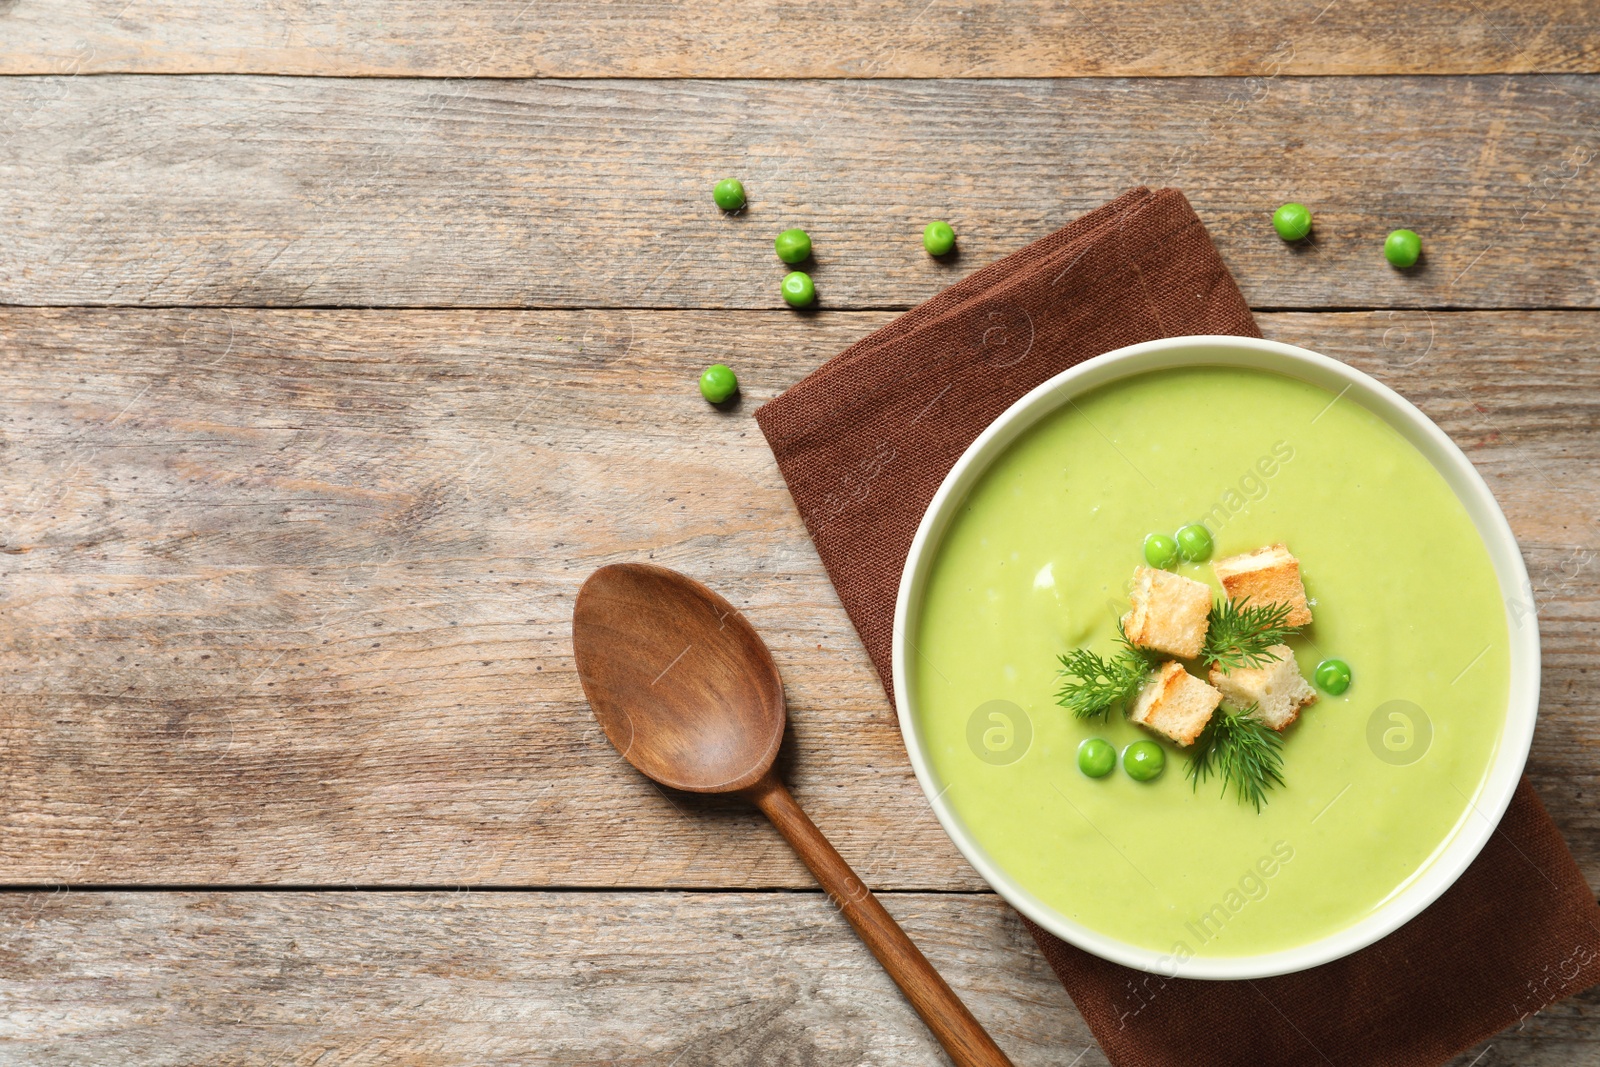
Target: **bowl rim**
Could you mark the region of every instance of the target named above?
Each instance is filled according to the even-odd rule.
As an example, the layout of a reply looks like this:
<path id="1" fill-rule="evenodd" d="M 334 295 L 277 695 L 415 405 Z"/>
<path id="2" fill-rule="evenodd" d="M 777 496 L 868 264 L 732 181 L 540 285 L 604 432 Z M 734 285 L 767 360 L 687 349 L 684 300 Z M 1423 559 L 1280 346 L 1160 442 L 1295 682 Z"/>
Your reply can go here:
<path id="1" fill-rule="evenodd" d="M 892 631 L 892 682 L 899 723 L 914 772 L 938 821 L 961 853 L 995 891 L 1022 914 L 1055 935 L 1104 959 L 1167 977 L 1224 980 L 1263 978 L 1307 969 L 1359 951 L 1411 920 L 1448 889 L 1485 846 L 1510 802 L 1523 772 L 1537 718 L 1540 672 L 1540 651 L 1535 600 L 1520 549 L 1498 503 L 1470 460 L 1432 420 L 1397 392 L 1363 371 L 1313 351 L 1278 341 L 1225 335 L 1191 335 L 1141 342 L 1089 359 L 1048 379 L 1011 405 L 970 444 L 945 477 L 922 516 L 900 578 Z M 1421 871 L 1357 923 L 1302 945 L 1254 955 L 1180 958 L 1118 940 L 1074 921 L 1040 901 L 993 862 L 944 800 L 945 791 L 931 771 L 913 717 L 906 658 L 908 624 L 941 538 L 956 507 L 987 468 L 1020 435 L 1074 397 L 1117 380 L 1154 371 L 1200 366 L 1230 366 L 1270 371 L 1328 389 L 1338 402 L 1348 394 L 1391 426 L 1426 457 L 1464 505 L 1489 553 L 1506 611 L 1510 666 L 1506 721 L 1490 768 L 1452 830 Z"/>

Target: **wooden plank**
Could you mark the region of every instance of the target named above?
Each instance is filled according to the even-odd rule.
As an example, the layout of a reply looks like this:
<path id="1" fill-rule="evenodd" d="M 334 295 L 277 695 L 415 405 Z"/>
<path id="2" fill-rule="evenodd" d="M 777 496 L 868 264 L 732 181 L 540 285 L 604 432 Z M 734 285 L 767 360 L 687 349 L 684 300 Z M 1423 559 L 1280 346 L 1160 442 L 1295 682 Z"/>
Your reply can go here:
<path id="1" fill-rule="evenodd" d="M 772 235 L 789 224 L 811 229 L 820 304 L 831 309 L 905 307 L 1138 183 L 1184 187 L 1255 307 L 1588 307 L 1600 304 L 1600 279 L 1576 252 L 1595 245 L 1600 80 L 1584 77 L 1183 79 L 918 82 L 407 81 L 236 77 L 148 78 L 0 78 L 0 111 L 10 112 L 0 176 L 9 222 L 0 253 L 0 302 L 19 304 L 683 307 L 780 308 Z M 1294 198 L 1316 211 L 1315 246 L 1288 248 L 1267 223 L 1271 209 Z M 1381 238 L 1402 224 L 1425 236 L 1425 265 L 1402 275 L 1383 262 Z M 931 216 L 951 219 L 961 238 L 956 262 L 934 262 L 921 251 L 919 230 Z M 729 219 L 709 203 L 712 181 L 731 173 L 746 180 L 752 208 Z"/>
<path id="2" fill-rule="evenodd" d="M 377 3 L 192 5 L 170 0 L 147 0 L 133 7 L 82 0 L 13 0 L 0 10 L 0 73 L 256 73 L 456 77 L 974 77 L 1559 72 L 1595 71 L 1600 46 L 1600 22 L 1592 5 L 1575 0 L 1478 0 L 1397 6 L 1368 0 L 1241 1 L 1220 17 L 1215 8 L 1188 0 L 1159 4 L 1120 0 L 1092 5 L 987 0 L 955 6 L 901 0 L 830 3 L 825 15 L 775 2 L 742 3 L 716 10 L 624 0 L 577 4 L 491 0 L 455 8 Z"/>
<path id="3" fill-rule="evenodd" d="M 920 1065 L 946 1062 L 892 984 L 821 894 L 537 893 L 323 893 L 85 893 L 0 895 L 6 966 L 0 976 L 0 1036 L 9 1058 L 38 1067 L 101 1063 L 255 1065 L 337 1062 L 343 1067 L 403 1062 L 410 1065 L 643 1064 L 743 1067 L 752 1064 Z M 885 902 L 1017 1064 L 1083 1067 L 1107 1062 L 1015 915 L 992 894 L 896 894 Z M 1600 1063 L 1600 995 L 1592 992 L 1554 1006 L 1453 1061 L 1454 1066 L 1580 1067 Z"/>
<path id="4" fill-rule="evenodd" d="M 892 317 L 889 313 L 325 311 L 0 309 L 0 395 L 5 396 L 0 490 L 0 868 L 7 883 L 810 886 L 810 879 L 775 833 L 735 802 L 661 794 L 616 758 L 590 716 L 571 668 L 570 599 L 584 575 L 605 562 L 649 557 L 711 581 L 763 630 L 785 674 L 793 726 L 784 757 L 798 798 L 874 887 L 980 889 L 926 809 L 885 698 L 814 554 L 750 412 L 841 348 Z M 1372 371 L 1415 400 L 1466 448 L 1502 502 L 1531 567 L 1544 629 L 1544 703 L 1530 769 L 1590 880 L 1600 885 L 1600 820 L 1590 799 L 1600 785 L 1600 567 L 1599 316 L 1589 313 L 1383 313 L 1263 315 L 1267 334 L 1318 348 Z M 707 408 L 692 384 L 699 367 L 718 360 L 738 368 L 745 401 L 727 414 Z"/>
<path id="5" fill-rule="evenodd" d="M 821 894 L 491 894 L 237 893 L 81 894 L 0 896 L 7 966 L 0 982 L 6 1054 L 40 1067 L 73 1063 L 308 1064 L 331 1052 L 342 1067 L 364 1064 L 846 1064 L 921 1065 L 942 1061 L 940 1052 L 898 991 Z M 1065 1065 L 1106 1062 L 1015 915 L 992 895 L 895 896 L 886 903 L 973 1010 L 1020 1063 Z"/>

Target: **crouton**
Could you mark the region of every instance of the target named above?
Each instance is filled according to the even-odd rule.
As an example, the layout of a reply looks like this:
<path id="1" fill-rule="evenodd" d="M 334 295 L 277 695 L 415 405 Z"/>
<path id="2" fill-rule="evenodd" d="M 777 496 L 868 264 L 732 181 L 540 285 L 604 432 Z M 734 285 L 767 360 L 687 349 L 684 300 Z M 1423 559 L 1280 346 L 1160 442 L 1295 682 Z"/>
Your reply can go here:
<path id="1" fill-rule="evenodd" d="M 1204 729 L 1222 699 L 1222 693 L 1205 682 L 1188 673 L 1180 663 L 1168 660 L 1153 672 L 1140 690 L 1129 714 L 1130 720 L 1162 734 L 1182 746 L 1191 745 Z"/>
<path id="2" fill-rule="evenodd" d="M 1291 649 L 1285 645 L 1275 645 L 1268 650 L 1278 656 L 1278 660 L 1255 668 L 1238 667 L 1225 674 L 1213 665 L 1210 672 L 1210 684 L 1217 688 L 1230 706 L 1242 711 L 1256 705 L 1252 716 L 1259 719 L 1272 729 L 1280 731 L 1296 720 L 1301 709 L 1316 702 L 1317 694 L 1301 674 Z"/>
<path id="3" fill-rule="evenodd" d="M 1313 621 L 1300 573 L 1299 562 L 1282 542 L 1214 562 L 1212 568 L 1230 600 L 1240 600 L 1248 597 L 1251 605 L 1287 604 L 1290 608 L 1286 623 L 1297 628 Z"/>
<path id="4" fill-rule="evenodd" d="M 1208 627 L 1208 616 L 1212 601 L 1211 590 L 1203 583 L 1165 571 L 1140 566 L 1136 571 L 1133 588 L 1130 593 L 1131 608 L 1121 619 L 1122 629 L 1128 640 L 1137 646 L 1184 658 L 1195 658 L 1201 651 Z"/>

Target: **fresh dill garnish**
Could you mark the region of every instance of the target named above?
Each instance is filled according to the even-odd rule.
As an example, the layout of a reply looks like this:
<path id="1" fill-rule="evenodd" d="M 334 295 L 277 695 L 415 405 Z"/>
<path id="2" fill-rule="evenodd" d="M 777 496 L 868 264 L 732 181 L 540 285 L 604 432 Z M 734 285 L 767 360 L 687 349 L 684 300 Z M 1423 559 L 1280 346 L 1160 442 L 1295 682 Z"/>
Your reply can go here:
<path id="1" fill-rule="evenodd" d="M 1269 650 L 1299 630 L 1286 622 L 1293 607 L 1287 603 L 1254 605 L 1246 597 L 1238 600 L 1224 599 L 1214 603 L 1209 613 L 1208 628 L 1201 654 L 1202 661 L 1209 666 L 1217 666 L 1224 674 L 1240 667 L 1256 668 L 1280 658 Z"/>
<path id="2" fill-rule="evenodd" d="M 1116 624 L 1117 632 L 1117 641 L 1123 652 L 1139 659 L 1148 669 L 1150 665 L 1149 657 L 1152 653 L 1135 644 L 1127 635 L 1121 620 L 1119 619 Z"/>
<path id="3" fill-rule="evenodd" d="M 1251 715 L 1257 707 L 1254 703 L 1247 710 L 1236 712 L 1221 707 L 1197 740 L 1187 774 L 1197 791 L 1202 782 L 1214 774 L 1220 777 L 1224 796 L 1231 782 L 1241 802 L 1250 801 L 1258 813 L 1267 801 L 1266 793 L 1271 788 L 1282 785 L 1282 735 Z"/>
<path id="4" fill-rule="evenodd" d="M 1114 705 L 1135 695 L 1150 671 L 1147 659 L 1124 639 L 1123 648 L 1108 659 L 1086 649 L 1075 649 L 1058 657 L 1062 665 L 1059 673 L 1062 683 L 1056 697 L 1056 702 L 1081 719 L 1102 715 Z"/>

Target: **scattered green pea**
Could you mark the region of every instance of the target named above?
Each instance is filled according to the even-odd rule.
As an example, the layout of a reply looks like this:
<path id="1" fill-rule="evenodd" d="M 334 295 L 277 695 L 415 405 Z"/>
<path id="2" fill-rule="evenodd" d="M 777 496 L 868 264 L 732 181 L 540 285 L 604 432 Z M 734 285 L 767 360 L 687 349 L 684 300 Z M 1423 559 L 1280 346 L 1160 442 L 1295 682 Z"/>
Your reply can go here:
<path id="1" fill-rule="evenodd" d="M 1109 742 L 1099 738 L 1090 738 L 1081 743 L 1077 751 L 1077 762 L 1082 773 L 1091 778 L 1101 778 L 1108 774 L 1115 768 L 1117 757 L 1115 749 Z"/>
<path id="2" fill-rule="evenodd" d="M 1206 527 L 1200 524 L 1190 524 L 1177 531 L 1176 536 L 1177 549 L 1182 558 L 1191 562 L 1200 562 L 1206 560 L 1211 554 L 1214 547 L 1212 538 Z"/>
<path id="3" fill-rule="evenodd" d="M 700 391 L 705 399 L 712 404 L 719 404 L 729 399 L 738 389 L 738 381 L 734 372 L 724 364 L 715 364 L 705 368 L 700 377 L 699 382 Z"/>
<path id="4" fill-rule="evenodd" d="M 1312 215 L 1302 203 L 1290 202 L 1282 205 L 1273 213 L 1272 220 L 1273 225 L 1280 238 L 1288 243 L 1301 240 L 1308 236 L 1312 227 Z"/>
<path id="5" fill-rule="evenodd" d="M 1169 567 L 1176 562 L 1179 554 L 1179 545 L 1173 537 L 1159 533 L 1150 533 L 1143 541 L 1143 555 L 1149 566 L 1161 569 Z"/>
<path id="6" fill-rule="evenodd" d="M 1384 253 L 1387 260 L 1394 267 L 1403 269 L 1408 268 L 1415 264 L 1420 256 L 1421 250 L 1420 238 L 1414 231 L 1407 229 L 1397 229 L 1388 234 L 1384 243 Z"/>
<path id="7" fill-rule="evenodd" d="M 783 263 L 792 265 L 801 263 L 811 256 L 812 242 L 805 230 L 797 228 L 791 228 L 780 233 L 775 240 L 774 245 L 777 256 Z"/>
<path id="8" fill-rule="evenodd" d="M 1329 658 L 1319 663 L 1314 672 L 1314 679 L 1318 687 L 1333 695 L 1343 694 L 1351 683 L 1351 668 L 1345 661 L 1335 658 Z"/>
<path id="9" fill-rule="evenodd" d="M 781 292 L 784 300 L 792 307 L 803 308 L 811 305 L 815 300 L 815 289 L 813 281 L 807 273 L 800 271 L 795 271 L 786 275 L 781 282 Z"/>
<path id="10" fill-rule="evenodd" d="M 923 243 L 928 254 L 935 257 L 946 255 L 953 249 L 956 239 L 955 231 L 947 222 L 936 221 L 928 223 L 923 232 Z"/>
<path id="11" fill-rule="evenodd" d="M 729 178 L 720 181 L 714 186 L 713 195 L 714 201 L 719 208 L 725 211 L 736 211 L 745 207 L 747 202 L 744 188 L 739 180 Z"/>
<path id="12" fill-rule="evenodd" d="M 1138 781 L 1150 781 L 1159 776 L 1164 769 L 1165 753 L 1159 744 L 1150 740 L 1141 740 L 1132 743 L 1123 751 L 1123 768 L 1129 776 Z"/>

